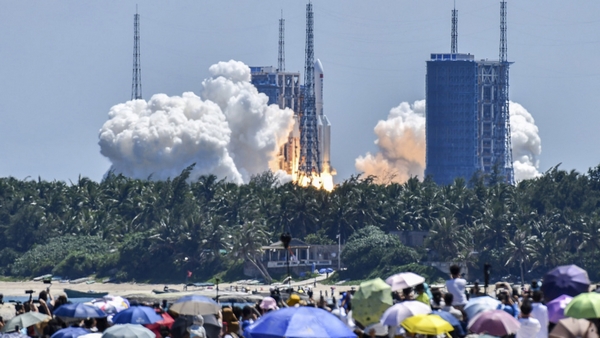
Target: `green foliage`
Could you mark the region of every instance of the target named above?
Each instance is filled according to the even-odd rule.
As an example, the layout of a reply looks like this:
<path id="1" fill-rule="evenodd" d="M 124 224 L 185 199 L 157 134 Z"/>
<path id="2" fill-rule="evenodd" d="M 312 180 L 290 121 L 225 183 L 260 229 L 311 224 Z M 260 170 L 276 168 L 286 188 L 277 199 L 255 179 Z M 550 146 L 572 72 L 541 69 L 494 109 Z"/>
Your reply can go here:
<path id="1" fill-rule="evenodd" d="M 521 275 L 526 279 L 538 278 L 558 264 L 576 263 L 586 269 L 593 280 L 600 280 L 600 261 L 596 257 L 600 248 L 600 166 L 591 169 L 585 174 L 553 168 L 536 179 L 522 181 L 514 186 L 503 184 L 497 175 L 473 177 L 468 184 L 460 178 L 448 186 L 437 186 L 432 180 L 411 178 L 406 183 L 376 184 L 375 178 L 354 176 L 340 183 L 333 192 L 278 183 L 272 173 L 257 175 L 247 184 L 235 185 L 212 175 L 193 177 L 191 165 L 178 176 L 165 181 L 139 180 L 109 173 L 101 183 L 83 177 L 74 182 L 20 180 L 10 177 L 0 179 L 0 274 L 23 277 L 52 273 L 69 274 L 74 278 L 94 272 L 102 276 L 115 276 L 123 280 L 183 281 L 188 270 L 193 272 L 192 279 L 202 281 L 231 268 L 236 277 L 243 261 L 259 265 L 262 246 L 277 240 L 278 235 L 285 232 L 314 244 L 336 243 L 336 235 L 340 234 L 345 248 L 342 258 L 350 278 L 365 278 L 377 272 L 383 276 L 407 264 L 426 260 L 453 261 L 468 265 L 471 271 L 480 271 L 484 263 L 491 263 L 494 276 Z M 429 231 L 426 241 L 427 251 L 403 247 L 389 231 Z"/>
<path id="2" fill-rule="evenodd" d="M 28 251 L 15 260 L 11 271 L 13 275 L 22 276 L 36 276 L 51 273 L 76 278 L 88 275 L 94 273 L 97 266 L 110 251 L 110 245 L 98 237 L 86 236 L 63 236 L 49 239 L 46 244 L 35 245 Z"/>
<path id="3" fill-rule="evenodd" d="M 336 242 L 329 238 L 327 236 L 325 229 L 319 229 L 316 233 L 312 233 L 307 235 L 304 239 L 304 240 L 307 244 L 320 245 L 331 245 L 336 244 Z"/>
<path id="4" fill-rule="evenodd" d="M 361 279 L 366 277 L 375 269 L 380 265 L 402 265 L 414 262 L 418 259 L 418 254 L 414 249 L 403 246 L 397 236 L 387 234 L 375 226 L 368 226 L 355 232 L 349 239 L 342 253 L 341 258 L 345 264 L 350 277 Z"/>

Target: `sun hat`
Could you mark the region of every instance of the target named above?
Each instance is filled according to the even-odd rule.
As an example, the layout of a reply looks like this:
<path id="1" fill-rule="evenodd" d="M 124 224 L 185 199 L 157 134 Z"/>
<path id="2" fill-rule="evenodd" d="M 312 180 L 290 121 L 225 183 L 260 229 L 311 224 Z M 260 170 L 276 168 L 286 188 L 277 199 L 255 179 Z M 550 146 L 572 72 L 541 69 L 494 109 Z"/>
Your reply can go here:
<path id="1" fill-rule="evenodd" d="M 291 307 L 294 306 L 299 303 L 301 299 L 300 299 L 299 295 L 295 294 L 292 294 L 288 299 L 286 303 L 287 303 L 287 305 Z"/>
<path id="2" fill-rule="evenodd" d="M 194 315 L 192 319 L 193 325 L 196 325 L 203 326 L 204 322 L 204 318 L 200 315 Z"/>
<path id="3" fill-rule="evenodd" d="M 259 305 L 261 309 L 268 310 L 276 310 L 279 308 L 278 307 L 274 298 L 270 297 L 266 297 L 261 301 L 260 305 Z"/>

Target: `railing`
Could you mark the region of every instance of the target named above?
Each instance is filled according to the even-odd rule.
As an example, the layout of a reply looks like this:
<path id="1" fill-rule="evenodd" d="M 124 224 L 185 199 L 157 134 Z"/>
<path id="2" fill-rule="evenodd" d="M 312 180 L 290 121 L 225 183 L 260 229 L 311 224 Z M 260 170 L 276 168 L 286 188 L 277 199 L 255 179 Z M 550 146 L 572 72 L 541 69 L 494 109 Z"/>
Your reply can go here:
<path id="1" fill-rule="evenodd" d="M 333 261 L 329 260 L 290 260 L 289 262 L 289 266 L 291 267 L 302 266 L 312 266 L 314 262 L 315 266 L 318 266 L 331 265 Z M 286 261 L 270 261 L 268 262 L 267 263 L 267 268 L 283 268 L 287 267 L 287 265 Z"/>

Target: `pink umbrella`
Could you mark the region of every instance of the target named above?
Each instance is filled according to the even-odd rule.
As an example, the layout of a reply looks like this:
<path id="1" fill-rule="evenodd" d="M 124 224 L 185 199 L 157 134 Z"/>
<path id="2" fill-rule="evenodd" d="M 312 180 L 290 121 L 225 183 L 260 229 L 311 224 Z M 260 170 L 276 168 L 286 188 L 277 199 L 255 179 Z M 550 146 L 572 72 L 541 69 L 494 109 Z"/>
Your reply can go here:
<path id="1" fill-rule="evenodd" d="M 473 332 L 479 334 L 490 334 L 496 336 L 502 336 L 516 333 L 520 327 L 520 323 L 512 316 L 503 310 L 493 310 L 482 312 L 475 316 L 468 324 L 468 329 Z"/>
<path id="2" fill-rule="evenodd" d="M 551 301 L 547 304 L 548 314 L 549 321 L 553 323 L 558 323 L 561 319 L 565 318 L 564 311 L 567 306 L 571 301 L 573 297 L 566 295 L 562 295 L 557 298 Z"/>

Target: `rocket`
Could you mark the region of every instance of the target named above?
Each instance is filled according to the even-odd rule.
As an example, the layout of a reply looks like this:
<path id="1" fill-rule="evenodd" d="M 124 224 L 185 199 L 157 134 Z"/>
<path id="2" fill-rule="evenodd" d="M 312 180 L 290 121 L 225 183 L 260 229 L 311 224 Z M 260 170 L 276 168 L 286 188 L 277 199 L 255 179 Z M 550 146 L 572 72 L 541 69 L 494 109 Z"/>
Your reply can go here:
<path id="1" fill-rule="evenodd" d="M 323 173 L 327 173 L 335 175 L 335 170 L 331 167 L 330 158 L 330 146 L 331 124 L 324 113 L 323 106 L 323 86 L 324 74 L 323 67 L 319 59 L 316 59 L 314 66 L 314 80 L 315 104 L 317 119 L 319 154 L 319 161 L 321 164 L 321 169 Z"/>

